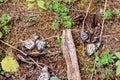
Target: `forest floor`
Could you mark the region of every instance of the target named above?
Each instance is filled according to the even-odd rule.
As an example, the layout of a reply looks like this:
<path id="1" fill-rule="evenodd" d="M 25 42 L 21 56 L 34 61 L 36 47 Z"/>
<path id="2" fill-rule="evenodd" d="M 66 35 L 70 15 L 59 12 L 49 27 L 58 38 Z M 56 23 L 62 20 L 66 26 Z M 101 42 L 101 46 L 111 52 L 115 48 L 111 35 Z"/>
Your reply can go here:
<path id="1" fill-rule="evenodd" d="M 46 47 L 44 51 L 46 55 L 52 54 L 58 51 L 61 51 L 60 47 L 56 47 L 56 37 L 54 36 L 60 35 L 61 37 L 62 31 L 62 30 L 67 29 L 61 26 L 60 25 L 59 29 L 55 30 L 52 29 L 52 24 L 55 19 L 57 15 L 58 14 L 54 12 L 47 9 L 43 10 L 37 7 L 37 4 L 32 10 L 28 10 L 27 6 L 28 2 L 25 0 L 17 0 L 14 2 L 11 1 L 13 0 L 9 0 L 5 3 L 0 3 L 0 16 L 2 16 L 2 14 L 7 14 L 11 17 L 11 21 L 9 23 L 10 33 L 6 35 L 7 34 L 3 34 L 2 41 L 7 42 L 11 45 L 21 50 L 25 53 L 27 54 L 29 53 L 38 52 L 37 48 L 30 50 L 28 50 L 23 46 L 22 41 L 23 41 L 27 40 L 30 36 L 34 34 L 38 36 L 43 40 L 46 39 L 46 41 L 50 45 Z M 82 2 L 85 0 L 78 0 L 74 2 L 69 4 L 68 4 L 64 2 L 60 2 L 63 4 L 69 9 L 70 9 L 70 13 L 69 15 L 72 20 L 77 16 L 81 16 L 81 20 L 78 19 L 75 23 L 79 23 L 74 25 L 71 28 L 76 49 L 77 53 L 77 56 L 79 64 L 81 76 L 82 80 L 90 80 L 91 76 L 93 77 L 93 80 L 103 80 L 101 79 L 110 80 L 119 80 L 120 78 L 114 74 L 116 74 L 116 67 L 115 62 L 111 64 L 107 64 L 107 67 L 112 70 L 112 74 L 111 75 L 106 77 L 104 74 L 106 73 L 108 75 L 105 71 L 106 70 L 97 70 L 100 68 L 96 67 L 96 73 L 92 74 L 94 73 L 92 71 L 94 67 L 95 55 L 90 56 L 90 57 L 85 54 L 86 50 L 86 44 L 84 47 L 82 43 L 81 44 L 80 32 L 82 28 L 82 23 L 86 13 L 86 11 L 90 2 L 89 0 L 87 1 L 89 2 Z M 107 50 L 107 49 L 111 52 L 109 53 L 114 55 L 114 53 L 120 51 L 120 1 L 118 0 L 108 0 L 106 7 L 106 10 L 111 10 L 113 15 L 110 19 L 106 19 L 104 23 L 104 26 L 102 38 L 102 45 L 97 52 L 98 52 L 100 58 L 102 56 L 103 52 Z M 51 76 L 56 76 L 62 80 L 67 80 L 67 75 L 66 71 L 67 71 L 66 63 L 64 57 L 65 56 L 62 53 L 48 57 L 41 56 L 37 57 L 31 56 L 31 58 L 35 60 L 41 67 L 45 67 L 43 66 L 46 65 L 49 67 L 49 71 Z M 86 25 L 85 31 L 89 32 L 92 31 L 97 33 L 92 34 L 92 38 L 94 36 L 99 36 L 100 34 L 102 22 L 103 20 L 102 16 L 104 7 L 105 5 L 105 1 L 101 2 L 102 0 L 97 2 L 93 0 L 87 17 L 85 21 L 85 25 Z M 32 64 L 32 65 L 25 62 L 20 61 L 22 60 L 17 60 L 20 66 L 19 69 L 20 70 L 16 73 L 12 74 L 12 77 L 11 77 L 6 80 L 36 80 L 38 76 L 40 71 L 38 67 Z M 3 43 L 0 43 L 0 50 L 2 50 L 3 54 L 10 53 L 17 59 L 16 54 L 20 54 L 27 59 L 27 58 L 18 51 L 8 46 Z M 90 29 L 90 28 L 93 23 L 98 26 L 100 27 L 99 29 Z M 6 75 L 0 75 L 0 80 L 2 80 L 6 79 Z M 0 60 L 1 60 L 5 57 L 1 57 Z M 46 3 L 49 0 L 45 0 Z M 93 15 L 97 13 L 97 16 Z M 88 40 L 89 43 L 92 40 Z M 101 68 L 105 68 L 106 65 Z M 4 31 L 1 32 L 5 33 Z M 108 73 L 110 73 L 109 70 Z"/>

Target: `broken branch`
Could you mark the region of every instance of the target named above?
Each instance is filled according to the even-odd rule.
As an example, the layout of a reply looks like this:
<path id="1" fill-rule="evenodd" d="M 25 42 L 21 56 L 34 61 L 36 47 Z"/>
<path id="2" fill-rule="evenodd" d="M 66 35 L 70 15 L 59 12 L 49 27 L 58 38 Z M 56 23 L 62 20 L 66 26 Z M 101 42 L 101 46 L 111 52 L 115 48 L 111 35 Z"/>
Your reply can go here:
<path id="1" fill-rule="evenodd" d="M 64 55 L 67 66 L 67 72 L 68 80 L 81 80 L 79 68 L 78 63 L 76 52 L 75 46 L 73 40 L 71 33 L 71 30 L 69 29 L 65 30 L 63 30 L 62 41 L 62 46 L 61 44 L 62 51 Z"/>

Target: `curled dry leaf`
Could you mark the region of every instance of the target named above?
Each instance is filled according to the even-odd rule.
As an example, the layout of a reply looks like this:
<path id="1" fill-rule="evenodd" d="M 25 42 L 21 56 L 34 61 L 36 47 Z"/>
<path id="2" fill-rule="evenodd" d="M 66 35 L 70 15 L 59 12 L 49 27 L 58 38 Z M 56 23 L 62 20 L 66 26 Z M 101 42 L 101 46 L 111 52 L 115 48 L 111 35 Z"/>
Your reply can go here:
<path id="1" fill-rule="evenodd" d="M 39 57 L 46 54 L 44 53 L 46 52 L 40 52 L 42 53 L 38 52 L 33 52 L 28 54 L 29 56 L 34 58 Z"/>

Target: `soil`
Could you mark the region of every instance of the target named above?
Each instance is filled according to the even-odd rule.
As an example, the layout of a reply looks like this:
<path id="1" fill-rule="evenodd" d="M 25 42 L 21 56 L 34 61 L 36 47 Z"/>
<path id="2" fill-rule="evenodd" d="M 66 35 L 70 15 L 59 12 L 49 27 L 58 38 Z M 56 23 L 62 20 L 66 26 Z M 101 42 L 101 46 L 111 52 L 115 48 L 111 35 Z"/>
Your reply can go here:
<path id="1" fill-rule="evenodd" d="M 28 10 L 27 8 L 27 4 L 26 0 L 16 0 L 16 2 L 12 2 L 11 0 L 3 4 L 0 3 L 0 16 L 4 13 L 5 13 L 10 15 L 12 19 L 9 25 L 11 32 L 7 35 L 3 35 L 5 36 L 1 39 L 4 41 L 9 41 L 9 44 L 16 47 L 16 48 L 20 49 L 26 53 L 38 52 L 37 51 L 36 49 L 32 50 L 25 50 L 21 42 L 29 38 L 31 34 L 35 34 L 37 35 L 41 38 L 39 39 L 44 39 L 48 38 L 52 36 L 61 35 L 62 31 L 62 30 L 66 29 L 61 26 L 58 30 L 53 30 L 52 27 L 52 23 L 54 20 L 57 14 L 56 13 L 49 10 L 45 10 L 39 9 L 36 5 L 33 10 Z M 103 35 L 102 38 L 102 45 L 98 52 L 101 57 L 103 51 L 107 49 L 109 49 L 111 53 L 113 53 L 117 51 L 120 51 L 120 15 L 114 15 L 113 19 L 105 20 Z M 94 55 L 90 57 L 83 53 L 86 51 L 81 42 L 80 35 L 79 36 L 81 29 L 82 23 L 82 19 L 81 21 L 77 20 L 79 24 L 77 24 L 71 27 L 72 31 L 75 45 L 76 45 L 77 54 L 82 80 L 89 80 L 91 76 L 91 71 L 90 71 L 93 67 Z M 49 68 L 50 76 L 55 75 L 62 80 L 66 77 L 67 77 L 66 71 L 67 71 L 66 67 L 66 63 L 63 55 L 55 55 L 57 56 L 47 57 L 42 57 L 44 58 L 39 57 L 33 58 L 36 62 L 40 63 L 41 66 L 47 65 Z M 20 68 L 18 73 L 14 73 L 12 77 L 6 80 L 36 80 L 39 74 L 40 70 L 37 66 L 18 61 L 20 65 Z M 80 0 L 78 0 L 74 3 L 70 4 L 66 4 L 64 3 L 71 11 L 70 15 L 71 19 L 73 19 L 78 15 L 82 15 L 83 19 L 84 18 L 86 10 L 88 7 L 89 2 L 85 3 Z M 94 1 L 91 6 L 89 14 L 85 22 L 86 26 L 86 32 L 89 26 L 90 27 L 92 22 L 90 21 L 94 20 L 94 13 L 98 14 L 102 13 L 104 7 L 104 3 L 100 2 L 96 2 Z M 46 47 L 45 49 L 45 53 L 47 54 L 51 54 L 56 51 L 60 51 L 60 48 L 59 48 L 55 46 L 54 47 L 56 38 L 50 38 L 50 39 L 46 41 L 50 43 L 50 47 Z M 114 13 L 115 9 L 120 11 L 120 2 L 119 0 L 113 1 L 115 0 L 108 0 L 107 7 L 107 9 L 111 9 Z M 2 43 L 0 43 L 0 49 L 3 49 L 5 54 L 5 52 L 9 53 L 13 53 L 14 57 L 17 54 L 21 54 L 21 53 L 9 47 Z M 95 19 L 95 22 L 96 20 L 98 26 L 101 27 L 102 19 L 102 17 L 97 15 Z M 119 80 L 119 78 L 115 76 L 112 78 L 108 78 L 105 80 Z M 27 20 L 29 17 L 32 17 L 37 18 L 29 23 Z M 98 36 L 101 29 L 97 29 L 97 34 L 92 35 L 94 36 Z M 0 80 L 4 80 L 6 76 L 0 76 Z M 94 75 L 94 77 L 100 76 L 98 75 Z M 47 2 L 47 0 L 44 1 Z M 96 11 L 100 10 L 99 11 L 99 12 Z M 95 30 L 96 29 L 92 30 L 95 31 Z M 26 79 L 23 78 L 26 77 Z M 94 79 L 97 80 L 99 79 Z"/>

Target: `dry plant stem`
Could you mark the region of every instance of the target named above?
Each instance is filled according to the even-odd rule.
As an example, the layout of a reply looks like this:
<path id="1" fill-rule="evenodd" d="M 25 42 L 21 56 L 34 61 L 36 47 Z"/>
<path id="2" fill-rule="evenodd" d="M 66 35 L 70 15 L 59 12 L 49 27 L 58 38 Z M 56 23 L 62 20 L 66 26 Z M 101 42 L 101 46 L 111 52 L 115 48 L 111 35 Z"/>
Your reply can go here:
<path id="1" fill-rule="evenodd" d="M 46 55 L 45 57 L 49 57 L 58 55 L 59 54 L 63 52 L 61 51 L 58 51 L 54 52 L 51 54 Z"/>
<path id="2" fill-rule="evenodd" d="M 38 68 L 42 68 L 35 60 L 34 62 L 34 58 L 33 60 L 30 56 L 29 58 Z"/>
<path id="3" fill-rule="evenodd" d="M 84 31 L 85 25 L 85 21 L 88 15 L 90 8 L 91 5 L 93 0 L 90 0 L 90 2 L 86 12 L 86 14 L 83 21 L 82 28 L 83 33 Z"/>
<path id="4" fill-rule="evenodd" d="M 94 73 L 92 72 L 90 80 L 93 80 L 93 77 Z M 94 63 L 93 69 L 95 69 L 96 65 L 96 59 Z"/>
<path id="5" fill-rule="evenodd" d="M 103 28 L 104 30 L 104 25 L 105 19 L 103 17 L 102 26 L 102 27 L 100 35 L 100 42 L 102 38 Z M 102 12 L 105 12 L 107 4 L 107 0 L 105 0 L 104 11 Z M 93 69 L 95 69 L 96 64 L 96 60 L 94 63 Z M 92 71 L 91 80 L 92 80 L 93 76 L 93 72 Z"/>
<path id="6" fill-rule="evenodd" d="M 19 49 L 18 49 L 11 45 L 1 40 L 0 41 L 0 42 L 16 50 L 23 54 L 25 56 L 27 56 L 27 54 L 22 51 Z"/>
<path id="7" fill-rule="evenodd" d="M 102 37 L 104 26 L 105 19 L 103 18 L 102 24 L 102 28 L 100 34 L 100 42 L 102 39 Z M 107 0 L 105 0 L 104 11 L 102 12 L 105 12 L 107 4 Z"/>
<path id="8" fill-rule="evenodd" d="M 25 25 L 23 26 L 26 27 L 30 27 L 38 23 L 39 22 L 33 22 L 33 23 Z"/>
<path id="9" fill-rule="evenodd" d="M 56 35 L 54 36 L 49 37 L 41 40 L 44 40 L 42 41 L 48 40 L 52 38 L 58 37 Z"/>
<path id="10" fill-rule="evenodd" d="M 103 17 L 102 26 L 102 27 L 100 35 L 100 40 L 101 42 L 102 34 L 103 32 L 105 19 Z M 107 0 L 105 2 L 104 11 L 102 12 L 105 12 L 107 3 Z M 96 63 L 96 61 L 95 61 L 93 69 L 95 69 Z M 93 71 L 92 73 L 91 80 L 92 80 L 93 76 Z"/>
<path id="11" fill-rule="evenodd" d="M 5 56 L 7 56 L 7 51 L 3 48 L 0 46 L 0 49 L 5 52 Z"/>

